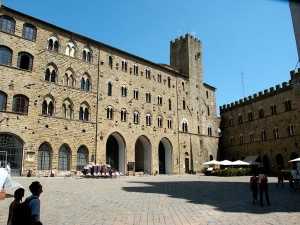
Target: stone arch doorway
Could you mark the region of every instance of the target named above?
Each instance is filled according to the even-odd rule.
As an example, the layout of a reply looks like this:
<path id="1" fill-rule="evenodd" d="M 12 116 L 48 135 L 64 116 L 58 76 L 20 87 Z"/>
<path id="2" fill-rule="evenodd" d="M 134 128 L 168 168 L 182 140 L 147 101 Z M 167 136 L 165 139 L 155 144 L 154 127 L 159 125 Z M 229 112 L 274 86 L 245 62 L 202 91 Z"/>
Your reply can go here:
<path id="1" fill-rule="evenodd" d="M 159 158 L 159 174 L 172 174 L 172 152 L 173 150 L 171 142 L 166 138 L 162 138 L 159 144 L 158 154 Z"/>
<path id="2" fill-rule="evenodd" d="M 8 162 L 9 163 L 11 168 L 11 175 L 21 175 L 22 169 L 23 148 L 24 143 L 22 139 L 16 135 L 15 134 L 5 133 L 0 133 L 0 157 L 1 165 L 6 166 Z"/>
<path id="3" fill-rule="evenodd" d="M 185 163 L 184 161 L 185 165 L 185 173 L 190 173 L 190 164 L 189 153 L 187 152 L 185 152 L 184 157 L 185 155 L 184 159 L 185 157 Z"/>
<path id="4" fill-rule="evenodd" d="M 122 173 L 123 174 L 125 174 L 125 165 L 126 157 L 125 159 L 126 153 L 126 145 L 123 136 L 117 132 L 115 132 L 110 135 L 109 136 L 106 143 L 106 163 L 110 165 L 111 165 L 112 169 L 114 169 Z"/>
<path id="5" fill-rule="evenodd" d="M 151 174 L 151 162 L 152 150 L 151 143 L 147 137 L 145 136 L 140 136 L 137 140 L 135 144 L 135 171 L 138 172 L 143 172 L 146 174 Z"/>
<path id="6" fill-rule="evenodd" d="M 264 155 L 263 158 L 262 162 L 263 160 L 263 167 L 265 171 L 265 173 L 269 173 L 270 171 L 270 161 L 268 156 L 266 155 Z"/>

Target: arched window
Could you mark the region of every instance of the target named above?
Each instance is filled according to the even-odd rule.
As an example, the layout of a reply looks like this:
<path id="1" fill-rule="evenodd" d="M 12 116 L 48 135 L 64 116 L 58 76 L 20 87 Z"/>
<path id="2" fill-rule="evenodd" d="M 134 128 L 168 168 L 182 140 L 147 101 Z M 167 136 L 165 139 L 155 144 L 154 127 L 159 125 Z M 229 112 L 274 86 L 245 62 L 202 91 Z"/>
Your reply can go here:
<path id="1" fill-rule="evenodd" d="M 31 41 L 35 41 L 36 39 L 36 35 L 37 31 L 36 27 L 31 24 L 26 23 L 23 25 L 23 29 L 22 36 L 23 38 Z"/>
<path id="2" fill-rule="evenodd" d="M 187 133 L 188 131 L 188 123 L 186 119 L 184 119 L 181 124 L 182 124 L 182 132 Z"/>
<path id="3" fill-rule="evenodd" d="M 7 94 L 1 91 L 0 92 L 0 111 L 6 111 L 7 99 Z"/>
<path id="4" fill-rule="evenodd" d="M 11 65 L 12 61 L 12 55 L 13 53 L 11 49 L 5 46 L 0 46 L 0 64 L 7 65 Z"/>
<path id="5" fill-rule="evenodd" d="M 89 105 L 87 103 L 83 103 L 80 105 L 79 116 L 79 120 L 85 121 L 89 121 L 90 117 L 89 109 Z"/>
<path id="6" fill-rule="evenodd" d="M 45 80 L 51 82 L 55 83 L 57 80 L 57 69 L 56 65 L 52 64 L 49 64 L 45 72 Z"/>
<path id="7" fill-rule="evenodd" d="M 52 97 L 48 96 L 44 99 L 44 100 L 42 104 L 42 115 L 51 116 L 53 116 L 54 112 L 54 105 L 53 101 L 54 102 Z"/>
<path id="8" fill-rule="evenodd" d="M 67 43 L 67 44 L 65 52 L 66 55 L 71 57 L 75 57 L 76 48 L 74 43 L 72 42 L 71 42 Z"/>
<path id="9" fill-rule="evenodd" d="M 112 120 L 113 118 L 113 110 L 112 106 L 108 106 L 106 109 L 107 115 L 107 119 Z"/>
<path id="10" fill-rule="evenodd" d="M 80 86 L 81 90 L 88 91 L 86 92 L 90 91 L 91 87 L 90 76 L 86 73 L 85 73 L 82 78 L 81 81 L 81 82 Z"/>
<path id="11" fill-rule="evenodd" d="M 134 124 L 139 124 L 139 112 L 135 111 L 133 114 Z"/>
<path id="12" fill-rule="evenodd" d="M 146 114 L 146 124 L 147 126 L 151 126 L 152 122 L 152 119 L 151 114 L 147 113 L 149 114 Z"/>
<path id="13" fill-rule="evenodd" d="M 4 32 L 14 34 L 15 32 L 15 20 L 12 18 L 8 16 L 3 15 L 1 16 L 0 17 L 0 30 Z"/>
<path id="14" fill-rule="evenodd" d="M 18 68 L 26 70 L 30 70 L 31 72 L 33 65 L 33 57 L 30 53 L 24 52 L 20 52 L 18 55 Z"/>
<path id="15" fill-rule="evenodd" d="M 58 169 L 62 171 L 69 171 L 71 166 L 71 151 L 68 145 L 64 144 L 60 147 L 59 152 L 59 158 Z"/>
<path id="16" fill-rule="evenodd" d="M 112 96 L 112 84 L 110 81 L 108 84 L 108 96 Z"/>
<path id="17" fill-rule="evenodd" d="M 52 38 L 51 36 L 48 40 L 48 50 L 58 52 L 59 47 L 59 43 L 57 37 L 52 36 Z"/>
<path id="18" fill-rule="evenodd" d="M 29 99 L 26 96 L 22 95 L 15 95 L 13 98 L 13 105 L 12 110 L 13 112 L 27 114 L 28 112 Z"/>
<path id="19" fill-rule="evenodd" d="M 69 119 L 73 119 L 73 104 L 69 99 L 65 99 L 67 100 L 64 100 L 62 108 L 63 108 L 63 117 Z"/>
<path id="20" fill-rule="evenodd" d="M 127 95 L 127 87 L 126 86 L 122 86 L 121 89 L 121 95 L 122 97 L 126 97 Z"/>
<path id="21" fill-rule="evenodd" d="M 90 63 L 91 63 L 92 59 L 92 54 L 90 49 L 86 47 L 86 48 L 83 49 L 83 52 L 82 57 L 83 61 Z"/>
<path id="22" fill-rule="evenodd" d="M 84 166 L 86 166 L 88 163 L 88 157 L 89 153 L 87 147 L 85 146 L 80 146 L 77 152 L 77 170 L 79 171 L 83 170 Z"/>
<path id="23" fill-rule="evenodd" d="M 74 87 L 75 87 L 75 82 L 76 84 L 73 74 L 74 74 L 72 70 L 70 69 L 68 69 L 65 73 L 63 81 L 63 83 L 65 86 Z"/>
<path id="24" fill-rule="evenodd" d="M 126 109 L 121 109 L 121 120 L 122 122 L 126 122 L 127 118 L 127 113 Z"/>
<path id="25" fill-rule="evenodd" d="M 163 127 L 163 120 L 162 116 L 158 116 L 158 121 L 157 119 L 158 125 L 158 127 L 161 128 Z"/>
<path id="26" fill-rule="evenodd" d="M 52 149 L 49 143 L 44 143 L 40 145 L 38 152 L 38 170 L 51 170 L 51 165 Z"/>

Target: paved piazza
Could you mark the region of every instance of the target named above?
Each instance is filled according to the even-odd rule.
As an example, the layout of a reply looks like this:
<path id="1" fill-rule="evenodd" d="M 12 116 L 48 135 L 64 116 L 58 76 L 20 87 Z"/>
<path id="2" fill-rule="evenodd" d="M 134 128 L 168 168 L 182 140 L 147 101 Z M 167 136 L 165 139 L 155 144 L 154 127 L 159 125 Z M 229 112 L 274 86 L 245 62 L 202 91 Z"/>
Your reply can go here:
<path id="1" fill-rule="evenodd" d="M 280 225 L 299 224 L 300 218 L 300 191 L 296 192 L 290 190 L 287 183 L 284 188 L 277 188 L 275 184 L 276 178 L 270 178 L 270 189 L 271 207 L 263 207 L 251 205 L 248 181 L 250 177 L 241 177 L 225 178 L 185 175 L 187 176 L 160 176 L 126 177 L 111 179 L 55 178 L 15 178 L 26 187 L 34 180 L 38 180 L 44 185 L 44 192 L 41 197 L 42 205 L 42 220 L 45 225 L 140 225 L 157 225 L 161 224 L 178 225 L 228 224 L 232 225 L 241 224 L 273 224 Z M 7 213 L 12 197 L 0 202 L 0 224 L 6 224 Z"/>

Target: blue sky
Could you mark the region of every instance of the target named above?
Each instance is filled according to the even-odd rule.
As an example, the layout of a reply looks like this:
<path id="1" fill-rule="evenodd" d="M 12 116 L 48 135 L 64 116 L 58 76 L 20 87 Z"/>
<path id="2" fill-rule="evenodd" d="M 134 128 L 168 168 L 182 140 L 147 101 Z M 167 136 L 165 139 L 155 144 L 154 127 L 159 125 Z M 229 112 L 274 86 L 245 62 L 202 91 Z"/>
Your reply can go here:
<path id="1" fill-rule="evenodd" d="M 241 74 L 244 73 L 245 92 L 246 96 L 288 80 L 290 70 L 294 69 L 297 62 L 296 48 L 289 8 L 287 2 L 275 0 L 149 0 L 123 0 L 105 1 L 91 0 L 87 1 L 73 0 L 5 0 L 5 5 L 65 28 L 88 36 L 92 38 L 158 63 L 169 63 L 169 42 L 176 37 L 189 32 L 201 39 L 203 46 L 203 56 L 204 80 L 217 88 L 217 104 L 222 105 L 243 97 L 243 89 L 241 83 Z"/>

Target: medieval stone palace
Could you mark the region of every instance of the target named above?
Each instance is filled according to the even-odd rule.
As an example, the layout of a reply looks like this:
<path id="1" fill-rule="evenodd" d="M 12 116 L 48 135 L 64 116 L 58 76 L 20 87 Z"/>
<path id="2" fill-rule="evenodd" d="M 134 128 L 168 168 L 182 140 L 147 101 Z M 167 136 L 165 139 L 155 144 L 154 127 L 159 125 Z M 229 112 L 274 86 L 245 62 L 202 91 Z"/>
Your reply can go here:
<path id="1" fill-rule="evenodd" d="M 158 64 L 148 60 L 56 26 L 1 5 L 0 12 L 0 157 L 1 163 L 9 162 L 13 172 L 17 174 L 24 174 L 29 170 L 39 174 L 48 174 L 50 170 L 55 169 L 61 174 L 82 169 L 88 162 L 107 163 L 124 174 L 130 171 L 134 171 L 149 174 L 165 174 L 199 172 L 204 161 L 216 157 L 218 145 L 218 130 L 219 120 L 216 114 L 215 88 L 203 82 L 201 42 L 189 34 L 170 42 L 170 65 Z"/>

